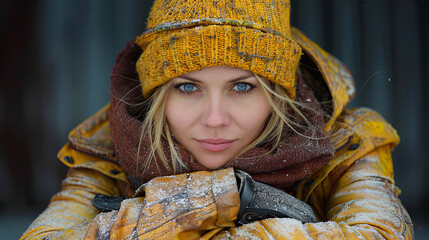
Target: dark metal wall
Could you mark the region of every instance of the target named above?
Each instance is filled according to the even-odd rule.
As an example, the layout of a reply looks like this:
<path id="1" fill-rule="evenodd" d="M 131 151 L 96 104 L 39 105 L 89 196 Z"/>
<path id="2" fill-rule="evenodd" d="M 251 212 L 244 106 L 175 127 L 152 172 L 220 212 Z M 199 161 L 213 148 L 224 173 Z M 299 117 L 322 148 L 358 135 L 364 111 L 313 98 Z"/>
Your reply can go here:
<path id="1" fill-rule="evenodd" d="M 427 146 L 429 142 L 424 135 L 429 133 L 428 128 L 424 123 L 428 116 L 428 107 L 429 102 L 427 98 L 429 70 L 429 35 L 427 28 L 429 21 L 429 2 L 425 1 L 395 0 L 362 0 L 358 1 L 330 0 L 321 1 L 313 0 L 297 0 L 292 3 L 292 22 L 329 52 L 341 59 L 351 70 L 355 79 L 358 94 L 350 106 L 367 106 L 380 112 L 398 131 L 401 137 L 401 142 L 394 152 L 395 177 L 397 185 L 401 188 L 403 193 L 401 198 L 412 214 L 419 214 L 423 209 L 427 213 L 429 209 L 422 204 L 429 198 L 428 192 L 429 184 L 424 177 L 429 168 L 427 160 L 429 152 Z"/>
<path id="2" fill-rule="evenodd" d="M 116 56 L 129 40 L 143 31 L 147 15 L 153 1 L 133 0 L 116 1 L 112 0 L 24 0 L 20 1 L 4 0 L 0 2 L 0 85 L 0 212 L 11 206 L 19 208 L 23 206 L 45 207 L 52 194 L 59 190 L 61 181 L 67 169 L 56 158 L 56 152 L 65 143 L 68 131 L 109 101 L 109 76 Z M 402 190 L 401 199 L 414 218 L 421 219 L 429 215 L 429 208 L 423 204 L 429 200 L 429 185 L 425 177 L 429 169 L 427 158 L 429 153 L 428 140 L 424 135 L 429 133 L 426 123 L 429 110 L 428 94 L 429 60 L 429 35 L 426 29 L 429 24 L 429 2 L 424 0 L 292 0 L 292 23 L 316 42 L 348 65 L 355 78 L 357 89 L 357 95 L 351 106 L 367 106 L 381 112 L 397 129 L 403 140 L 394 152 L 396 183 Z"/>

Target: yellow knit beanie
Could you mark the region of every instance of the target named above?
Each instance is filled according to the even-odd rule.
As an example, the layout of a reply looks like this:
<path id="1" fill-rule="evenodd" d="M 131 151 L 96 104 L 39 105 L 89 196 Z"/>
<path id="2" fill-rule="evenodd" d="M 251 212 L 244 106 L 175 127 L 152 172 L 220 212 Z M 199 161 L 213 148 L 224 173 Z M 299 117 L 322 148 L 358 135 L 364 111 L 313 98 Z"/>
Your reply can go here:
<path id="1" fill-rule="evenodd" d="M 295 99 L 295 77 L 301 53 L 301 48 L 291 37 L 289 18 L 290 12 L 290 0 L 155 0 L 148 19 L 147 31 L 137 38 L 136 42 L 143 50 L 136 66 L 142 86 L 143 95 L 147 97 L 154 88 L 182 74 L 212 66 L 228 66 L 242 68 L 264 77 L 286 89 L 290 98 Z"/>

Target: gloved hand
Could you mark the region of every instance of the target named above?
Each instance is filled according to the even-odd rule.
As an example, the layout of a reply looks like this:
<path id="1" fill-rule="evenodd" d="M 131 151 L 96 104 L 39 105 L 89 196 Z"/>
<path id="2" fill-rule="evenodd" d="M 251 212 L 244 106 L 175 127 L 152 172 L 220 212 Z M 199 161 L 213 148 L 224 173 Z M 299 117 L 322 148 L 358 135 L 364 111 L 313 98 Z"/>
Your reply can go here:
<path id="1" fill-rule="evenodd" d="M 236 186 L 236 177 L 232 168 L 209 172 L 202 171 L 155 178 L 144 184 L 136 192 L 134 197 L 125 200 L 121 197 L 98 195 L 93 199 L 93 205 L 101 211 L 106 211 L 101 213 L 90 223 L 85 239 L 100 239 L 104 237 L 108 239 L 176 239 L 197 239 L 207 232 L 213 230 L 234 227 L 234 221 L 239 210 L 240 199 Z"/>
<path id="2" fill-rule="evenodd" d="M 235 169 L 235 175 L 237 180 L 240 197 L 240 209 L 238 214 L 237 223 L 240 224 L 246 224 L 255 221 L 264 219 L 277 217 L 282 218 L 292 218 L 300 221 L 304 223 L 313 222 L 318 222 L 311 207 L 304 202 L 294 197 L 287 193 L 276 188 L 253 180 L 249 174 L 243 171 Z"/>

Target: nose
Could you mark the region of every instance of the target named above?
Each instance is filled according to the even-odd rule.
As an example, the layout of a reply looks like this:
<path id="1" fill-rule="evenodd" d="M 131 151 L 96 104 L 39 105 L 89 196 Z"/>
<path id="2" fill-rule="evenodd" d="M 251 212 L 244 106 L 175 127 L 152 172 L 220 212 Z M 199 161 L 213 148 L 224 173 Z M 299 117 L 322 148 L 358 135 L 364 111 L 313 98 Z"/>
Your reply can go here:
<path id="1" fill-rule="evenodd" d="M 230 115 L 228 111 L 228 105 L 224 99 L 220 96 L 211 96 L 206 99 L 206 104 L 204 104 L 203 109 L 202 119 L 201 120 L 203 125 L 209 127 L 220 127 L 227 126 L 230 122 Z"/>

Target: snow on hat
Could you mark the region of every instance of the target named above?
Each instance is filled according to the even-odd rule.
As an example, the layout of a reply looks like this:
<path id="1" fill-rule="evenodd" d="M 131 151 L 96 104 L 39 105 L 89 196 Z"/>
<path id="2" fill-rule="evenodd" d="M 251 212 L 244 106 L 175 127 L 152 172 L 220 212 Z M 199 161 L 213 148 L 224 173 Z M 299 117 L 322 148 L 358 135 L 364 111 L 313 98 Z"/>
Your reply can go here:
<path id="1" fill-rule="evenodd" d="M 218 66 L 229 66 L 248 70 L 284 87 L 290 98 L 295 99 L 295 77 L 301 53 L 301 47 L 291 38 L 290 23 L 290 0 L 155 0 L 148 19 L 147 31 L 137 38 L 136 42 L 143 50 L 136 66 L 142 86 L 143 96 L 148 97 L 154 88 L 176 77 L 188 72 L 199 70 L 205 67 Z"/>

